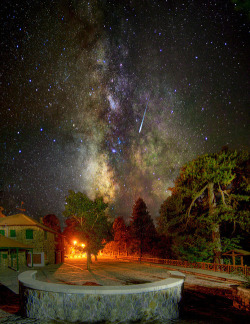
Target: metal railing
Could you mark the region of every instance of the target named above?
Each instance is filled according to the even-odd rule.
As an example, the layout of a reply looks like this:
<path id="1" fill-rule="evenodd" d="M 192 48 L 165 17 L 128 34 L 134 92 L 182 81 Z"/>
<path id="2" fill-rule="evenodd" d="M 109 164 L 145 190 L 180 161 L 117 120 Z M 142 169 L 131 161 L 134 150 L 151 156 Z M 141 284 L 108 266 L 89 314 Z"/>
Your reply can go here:
<path id="1" fill-rule="evenodd" d="M 128 256 L 116 255 L 117 258 L 122 259 L 138 262 L 147 262 L 159 264 L 164 264 L 168 265 L 184 267 L 187 268 L 207 270 L 218 272 L 235 273 L 235 274 L 240 273 L 246 276 L 250 276 L 250 267 L 246 265 L 241 265 L 219 264 L 215 263 L 197 262 L 192 262 L 180 260 L 164 259 L 156 258 L 142 257 Z"/>

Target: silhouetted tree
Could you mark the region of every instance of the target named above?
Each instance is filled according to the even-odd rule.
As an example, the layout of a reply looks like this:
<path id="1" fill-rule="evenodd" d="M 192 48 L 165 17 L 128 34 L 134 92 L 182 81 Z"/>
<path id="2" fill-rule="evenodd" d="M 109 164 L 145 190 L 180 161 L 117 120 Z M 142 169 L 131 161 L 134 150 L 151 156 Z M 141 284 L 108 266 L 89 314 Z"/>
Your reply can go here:
<path id="1" fill-rule="evenodd" d="M 130 232 L 133 239 L 138 241 L 139 256 L 141 257 L 143 253 L 148 252 L 152 249 L 152 245 L 156 237 L 156 230 L 152 219 L 147 209 L 147 207 L 145 203 L 142 198 L 138 198 L 133 207 L 132 215 L 131 219 L 130 228 Z"/>
<path id="2" fill-rule="evenodd" d="M 61 233 L 61 229 L 60 222 L 56 215 L 52 214 L 47 214 L 49 215 L 44 216 L 42 219 L 44 225 L 50 228 L 59 233 Z"/>
<path id="3" fill-rule="evenodd" d="M 173 192 L 171 196 L 170 196 L 164 201 L 160 207 L 159 213 L 160 215 L 157 220 L 157 229 L 158 233 L 163 234 L 168 236 L 169 235 L 173 232 L 175 232 L 177 228 L 179 228 L 180 224 L 179 223 L 181 218 L 185 213 L 186 208 L 187 204 L 184 203 L 184 200 L 181 194 L 174 192 L 174 188 L 170 188 Z"/>
<path id="4" fill-rule="evenodd" d="M 74 240 L 80 240 L 81 236 L 80 230 L 78 228 L 78 223 L 74 218 L 70 218 L 70 217 L 65 220 L 65 227 L 63 231 L 63 235 L 64 235 L 68 243 L 71 245 Z"/>
<path id="5" fill-rule="evenodd" d="M 127 251 L 128 235 L 128 231 L 125 223 L 123 218 L 121 217 L 117 217 L 114 221 L 113 225 L 114 241 L 119 255 L 121 251 L 122 252 L 126 252 Z"/>

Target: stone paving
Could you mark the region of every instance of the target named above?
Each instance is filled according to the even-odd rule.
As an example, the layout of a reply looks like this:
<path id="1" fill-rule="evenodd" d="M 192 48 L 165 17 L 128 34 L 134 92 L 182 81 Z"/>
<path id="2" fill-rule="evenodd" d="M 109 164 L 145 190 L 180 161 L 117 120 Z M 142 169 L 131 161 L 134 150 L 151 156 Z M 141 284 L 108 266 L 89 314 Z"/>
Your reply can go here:
<path id="1" fill-rule="evenodd" d="M 66 259 L 64 264 L 58 265 L 51 265 L 41 268 L 37 268 L 37 279 L 43 281 L 59 283 L 64 283 L 76 285 L 124 285 L 158 281 L 169 277 L 169 269 L 186 272 L 186 276 L 185 285 L 191 285 L 193 284 L 208 287 L 215 287 L 227 289 L 231 287 L 233 280 L 242 281 L 242 277 L 225 273 L 206 271 L 199 269 L 190 269 L 165 265 L 133 263 L 102 258 L 95 262 L 91 265 L 91 271 L 86 271 L 86 260 L 72 260 Z M 0 290 L 3 286 L 11 294 L 16 296 L 19 292 L 17 275 L 22 272 L 31 269 L 23 266 L 18 273 L 10 269 L 0 269 Z M 0 323 L 17 323 L 21 324 L 36 323 L 62 323 L 55 321 L 41 321 L 34 319 L 23 318 L 16 313 L 15 309 L 6 311 L 3 301 L 0 305 Z M 209 278 L 201 277 L 205 275 Z"/>
<path id="2" fill-rule="evenodd" d="M 11 315 L 0 310 L 0 323 L 12 324 L 13 323 L 23 324 L 34 323 L 40 324 L 45 323 L 44 321 L 42 322 L 38 320 L 35 319 L 25 318 L 13 314 Z"/>
<path id="3" fill-rule="evenodd" d="M 165 269 L 138 263 L 132 263 L 121 261 L 116 261 L 108 259 L 101 259 L 97 262 L 93 262 L 90 272 L 86 270 L 85 259 L 84 261 L 75 259 L 77 260 L 66 260 L 65 263 L 59 266 L 51 266 L 45 269 L 39 270 L 36 277 L 38 280 L 56 283 L 65 283 L 73 285 L 94 285 L 109 286 L 126 285 L 140 283 L 154 282 L 168 278 L 171 274 Z"/>

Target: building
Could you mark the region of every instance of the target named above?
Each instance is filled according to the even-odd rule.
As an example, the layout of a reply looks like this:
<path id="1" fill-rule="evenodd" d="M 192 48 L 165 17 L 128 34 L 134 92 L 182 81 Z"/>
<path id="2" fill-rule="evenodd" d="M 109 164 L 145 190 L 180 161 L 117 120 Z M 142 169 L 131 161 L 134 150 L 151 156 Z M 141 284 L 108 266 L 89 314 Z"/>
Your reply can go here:
<path id="1" fill-rule="evenodd" d="M 19 264 L 23 265 L 27 264 L 27 253 L 30 252 L 31 254 L 31 266 L 33 266 L 32 262 L 33 260 L 33 247 L 31 246 L 26 245 L 15 240 L 9 238 L 2 235 L 0 235 L 0 268 L 10 267 L 18 271 L 19 271 Z"/>
<path id="2" fill-rule="evenodd" d="M 58 263 L 63 261 L 62 251 L 56 251 L 56 243 L 60 234 L 48 227 L 38 222 L 32 218 L 21 213 L 14 215 L 0 218 L 0 234 L 5 237 L 15 241 L 22 244 L 25 246 L 33 248 L 33 259 L 32 256 L 32 251 L 26 252 L 26 260 L 22 260 L 32 267 L 32 262 L 34 266 L 49 264 L 55 264 L 56 259 L 60 261 Z M 60 252 L 60 257 L 57 256 Z"/>

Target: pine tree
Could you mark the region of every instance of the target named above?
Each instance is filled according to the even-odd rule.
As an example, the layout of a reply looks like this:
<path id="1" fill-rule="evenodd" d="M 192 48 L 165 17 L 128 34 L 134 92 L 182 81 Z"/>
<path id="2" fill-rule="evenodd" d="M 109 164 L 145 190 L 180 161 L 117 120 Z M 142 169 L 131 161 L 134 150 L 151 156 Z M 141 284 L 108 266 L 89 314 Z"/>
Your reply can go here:
<path id="1" fill-rule="evenodd" d="M 147 209 L 147 207 L 145 203 L 142 198 L 138 198 L 133 207 L 133 208 L 130 227 L 132 238 L 138 240 L 139 250 L 139 255 L 141 259 L 143 253 L 147 252 L 152 246 L 154 240 L 156 236 L 156 230 L 152 219 Z"/>
<path id="2" fill-rule="evenodd" d="M 128 235 L 128 233 L 126 225 L 123 218 L 121 217 L 117 217 L 114 222 L 113 225 L 114 237 L 114 241 L 116 246 L 118 250 L 118 254 L 122 251 L 127 251 Z"/>

